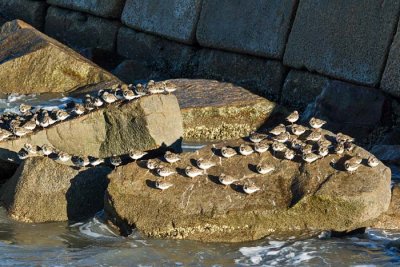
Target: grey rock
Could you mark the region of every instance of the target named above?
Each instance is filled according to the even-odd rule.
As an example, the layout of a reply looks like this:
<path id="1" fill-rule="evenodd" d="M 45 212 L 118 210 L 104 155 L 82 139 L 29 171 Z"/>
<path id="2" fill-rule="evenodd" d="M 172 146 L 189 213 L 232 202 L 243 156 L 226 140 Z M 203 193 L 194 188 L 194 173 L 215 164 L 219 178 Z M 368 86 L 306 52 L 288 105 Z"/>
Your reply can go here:
<path id="1" fill-rule="evenodd" d="M 336 78 L 371 86 L 378 85 L 398 18 L 400 0 L 379 1 L 371 0 L 363 0 L 349 1 L 343 0 L 337 1 L 323 0 L 319 1 L 307 0 L 302 0 L 299 4 L 294 22 L 288 41 L 284 57 L 284 64 L 300 69 L 304 68 Z"/>
<path id="2" fill-rule="evenodd" d="M 107 176 L 111 171 L 110 167 L 101 166 L 94 168 L 78 170 L 68 166 L 60 164 L 46 157 L 35 157 L 28 159 L 22 163 L 12 178 L 5 183 L 1 189 L 0 194 L 0 199 L 7 209 L 9 215 L 14 219 L 18 221 L 36 223 L 40 222 L 63 221 L 71 220 L 75 221 L 87 218 L 92 216 L 103 208 L 103 203 L 104 193 L 108 183 Z"/>
<path id="3" fill-rule="evenodd" d="M 124 6 L 125 0 L 87 0 L 83 1 L 79 0 L 46 0 L 49 4 L 58 6 L 73 10 L 85 12 L 102 17 L 111 18 L 119 18 L 122 12 Z"/>
<path id="4" fill-rule="evenodd" d="M 164 73 L 155 70 L 152 64 L 148 65 L 145 62 L 136 60 L 125 60 L 115 68 L 112 73 L 120 79 L 126 83 L 131 84 L 135 84 L 141 82 L 145 80 L 163 80 L 166 78 Z"/>
<path id="5" fill-rule="evenodd" d="M 199 16 L 201 8 L 201 0 L 165 0 L 161 1 L 155 0 L 127 0 L 121 18 L 122 22 L 128 26 L 138 30 L 151 33 L 184 43 L 193 43 L 195 39 L 196 26 Z"/>
<path id="6" fill-rule="evenodd" d="M 326 128 L 333 131 L 346 133 L 357 138 L 363 138 L 382 125 L 381 118 L 384 110 L 384 106 L 386 99 L 382 92 L 377 89 L 354 85 L 349 83 L 334 80 L 326 83 L 320 95 L 316 98 L 315 102 L 308 111 L 304 119 L 308 121 L 312 115 L 327 121 Z"/>
<path id="7" fill-rule="evenodd" d="M 261 0 L 250 1 L 244 0 L 207 0 L 203 2 L 202 9 L 196 35 L 200 45 L 215 48 L 248 54 L 278 59 L 282 58 L 288 33 L 290 29 L 291 18 L 296 6 L 297 0 L 271 0 L 267 1 Z"/>
<path id="8" fill-rule="evenodd" d="M 320 75 L 307 72 L 308 71 L 291 70 L 286 77 L 283 87 L 281 95 L 281 102 L 283 106 L 289 107 L 294 109 L 303 110 L 307 107 L 307 105 L 314 101 L 317 96 L 318 96 L 329 81 L 329 78 Z"/>
<path id="9" fill-rule="evenodd" d="M 150 68 L 171 77 L 187 77 L 189 72 L 188 68 L 190 60 L 194 56 L 196 49 L 191 46 L 181 44 L 148 34 L 139 32 L 123 26 L 119 31 L 118 35 L 117 48 L 119 54 L 133 60 L 137 61 Z"/>
<path id="10" fill-rule="evenodd" d="M 113 51 L 116 49 L 116 42 L 118 31 L 121 25 L 118 21 L 114 21 L 101 18 L 79 12 L 72 11 L 55 7 L 50 7 L 47 12 L 45 28 L 45 33 L 54 38 L 68 45 L 77 49 L 90 48 L 98 48 L 106 50 Z"/>
<path id="11" fill-rule="evenodd" d="M 398 145 L 376 145 L 371 149 L 371 153 L 372 153 L 380 160 L 386 163 L 391 164 L 396 164 L 400 165 L 400 144 L 396 144 Z"/>
<path id="12" fill-rule="evenodd" d="M 390 205 L 388 210 L 378 217 L 372 226 L 374 228 L 384 229 L 399 230 L 400 228 L 400 184 L 395 184 L 392 189 L 392 193 Z M 397 239 L 397 241 L 390 241 L 396 243 L 396 247 L 400 248 L 400 239 Z"/>
<path id="13" fill-rule="evenodd" d="M 194 69 L 193 77 L 200 78 L 215 79 L 221 81 L 234 83 L 251 90 L 273 101 L 278 100 L 284 76 L 285 69 L 281 62 L 272 60 L 262 59 L 262 58 L 215 50 L 201 49 L 192 60 L 192 69 Z"/>
<path id="14" fill-rule="evenodd" d="M 292 161 L 275 159 L 270 152 L 245 156 L 235 156 L 229 159 L 219 158 L 219 148 L 226 145 L 236 147 L 245 141 L 236 140 L 206 147 L 196 152 L 182 154 L 182 159 L 172 166 L 178 173 L 165 179 L 174 185 L 162 192 L 154 188 L 154 181 L 159 178 L 142 166 L 145 162 L 136 162 L 118 168 L 108 176 L 110 181 L 105 197 L 105 211 L 110 221 L 118 226 L 123 233 L 128 233 L 134 227 L 145 236 L 155 238 L 188 239 L 212 242 L 238 242 L 261 239 L 267 236 L 291 236 L 295 234 L 327 230 L 348 231 L 371 225 L 371 221 L 375 219 L 388 209 L 390 202 L 390 169 L 381 163 L 374 169 L 363 164 L 353 175 L 343 170 L 343 161 L 351 155 L 338 159 L 337 155 L 330 155 L 311 164 L 305 164 L 298 160 Z M 206 175 L 191 179 L 182 174 L 186 166 L 192 166 L 195 159 L 202 157 L 208 159 L 213 155 L 212 160 L 218 164 L 208 170 Z M 267 175 L 255 174 L 254 168 L 260 161 L 275 165 L 275 171 Z M 224 189 L 218 181 L 218 177 L 222 172 L 242 180 Z M 242 186 L 246 179 L 253 181 L 262 190 L 252 195 L 243 194 Z M 371 154 L 357 146 L 352 155 L 358 154 L 363 158 L 368 158 Z M 337 161 L 334 169 L 331 165 L 333 158 Z"/>
<path id="15" fill-rule="evenodd" d="M 30 24 L 41 31 L 44 27 L 47 5 L 45 1 L 20 0 L 0 0 L 0 16 L 1 16 L 8 20 L 20 19 Z"/>
<path id="16" fill-rule="evenodd" d="M 4 94 L 11 93 L 25 94 L 40 93 L 62 93 L 71 92 L 83 87 L 109 81 L 119 81 L 116 77 L 94 64 L 71 49 L 53 39 L 38 31 L 29 25 L 19 20 L 15 20 L 5 23 L 0 29 L 0 84 L 2 84 L 0 93 Z"/>

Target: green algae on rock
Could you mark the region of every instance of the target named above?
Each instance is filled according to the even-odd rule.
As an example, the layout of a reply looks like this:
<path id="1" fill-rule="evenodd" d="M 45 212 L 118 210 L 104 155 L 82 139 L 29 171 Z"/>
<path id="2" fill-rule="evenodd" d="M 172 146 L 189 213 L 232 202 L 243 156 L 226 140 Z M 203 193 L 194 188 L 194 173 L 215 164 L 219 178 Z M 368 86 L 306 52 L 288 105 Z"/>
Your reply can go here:
<path id="1" fill-rule="evenodd" d="M 166 179 L 174 185 L 167 190 L 161 191 L 153 188 L 153 184 L 157 177 L 143 166 L 145 162 L 136 162 L 118 168 L 108 175 L 110 181 L 105 198 L 105 210 L 110 222 L 118 226 L 122 233 L 127 234 L 133 226 L 145 236 L 156 238 L 189 239 L 211 242 L 239 242 L 259 239 L 271 235 L 286 235 L 300 232 L 330 230 L 339 231 L 348 231 L 369 225 L 370 221 L 388 209 L 390 198 L 390 169 L 381 163 L 374 169 L 363 164 L 353 175 L 339 167 L 343 164 L 338 155 L 330 155 L 312 164 L 306 164 L 298 160 L 292 161 L 277 159 L 268 152 L 259 155 L 255 153 L 249 156 L 235 156 L 231 158 L 219 158 L 218 151 L 223 146 L 237 147 L 243 141 L 237 140 L 206 147 L 196 152 L 182 154 L 182 160 L 172 166 L 178 173 Z M 243 194 L 240 184 L 225 188 L 218 181 L 218 176 L 223 173 L 242 179 L 241 184 L 249 178 L 260 187 L 261 191 L 251 195 Z M 218 164 L 209 170 L 206 175 L 191 179 L 185 176 L 184 169 L 200 157 L 209 158 Z M 261 162 L 272 163 L 275 167 L 275 171 L 267 176 L 255 173 L 255 165 Z M 370 154 L 357 146 L 352 154 L 359 154 L 364 158 L 368 158 Z M 330 163 L 334 158 L 337 162 L 335 169 Z"/>

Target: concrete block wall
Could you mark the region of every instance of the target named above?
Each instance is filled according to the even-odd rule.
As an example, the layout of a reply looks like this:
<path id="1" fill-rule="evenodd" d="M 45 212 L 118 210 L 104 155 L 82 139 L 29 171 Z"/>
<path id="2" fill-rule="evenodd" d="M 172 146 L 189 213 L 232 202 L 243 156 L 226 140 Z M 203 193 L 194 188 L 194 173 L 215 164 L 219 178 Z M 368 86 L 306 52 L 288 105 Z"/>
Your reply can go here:
<path id="1" fill-rule="evenodd" d="M 400 34 L 396 34 L 398 28 L 400 12 L 400 0 L 336 0 L 163 0 L 0 0 L 0 16 L 10 19 L 21 18 L 53 37 L 78 50 L 97 49 L 107 52 L 107 57 L 113 54 L 121 60 L 114 73 L 121 75 L 128 82 L 152 78 L 209 78 L 233 82 L 290 107 L 302 109 L 320 94 L 323 88 L 335 81 L 339 81 L 361 88 L 372 88 L 394 97 L 400 97 Z"/>

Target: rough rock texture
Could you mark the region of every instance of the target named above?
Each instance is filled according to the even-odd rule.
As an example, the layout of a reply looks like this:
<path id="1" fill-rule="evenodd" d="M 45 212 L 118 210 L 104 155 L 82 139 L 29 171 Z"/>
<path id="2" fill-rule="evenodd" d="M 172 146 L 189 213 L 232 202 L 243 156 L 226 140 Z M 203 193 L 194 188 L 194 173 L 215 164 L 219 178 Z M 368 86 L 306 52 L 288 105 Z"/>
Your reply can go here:
<path id="1" fill-rule="evenodd" d="M 87 0 L 83 1 L 79 0 L 46 0 L 49 4 L 58 6 L 74 10 L 81 11 L 102 17 L 119 18 L 122 12 L 124 6 L 125 0 Z"/>
<path id="2" fill-rule="evenodd" d="M 225 52 L 216 50 L 202 49 L 196 55 L 191 62 L 194 72 L 193 77 L 214 79 L 222 81 L 232 82 L 251 90 L 272 100 L 275 101 L 279 98 L 281 85 L 284 78 L 284 68 L 281 62 L 272 60 L 261 59 L 261 58 L 233 53 Z"/>
<path id="3" fill-rule="evenodd" d="M 115 50 L 117 34 L 121 24 L 117 21 L 109 20 L 89 15 L 84 13 L 72 11 L 54 7 L 50 7 L 47 12 L 45 28 L 45 33 L 54 38 L 74 48 L 80 49 L 93 47 L 111 51 Z"/>
<path id="4" fill-rule="evenodd" d="M 128 103 L 117 103 L 70 120 L 65 121 L 52 126 L 44 130 L 40 130 L 28 136 L 12 140 L 0 142 L 0 158 L 6 159 L 11 158 L 18 162 L 15 152 L 20 150 L 26 142 L 36 145 L 50 144 L 60 150 L 71 154 L 80 155 L 88 155 L 96 157 L 108 157 L 114 154 L 120 155 L 128 153 L 129 150 L 134 148 L 138 149 L 147 150 L 157 148 L 163 145 L 180 145 L 179 141 L 183 134 L 182 120 L 177 99 L 174 95 L 154 95 L 150 96 L 146 96 Z"/>
<path id="5" fill-rule="evenodd" d="M 283 87 L 281 95 L 281 102 L 283 106 L 294 108 L 292 109 L 304 110 L 307 106 L 309 104 L 314 101 L 317 96 L 318 96 L 329 81 L 328 78 L 317 74 L 313 74 L 305 71 L 291 70 L 286 77 Z"/>
<path id="6" fill-rule="evenodd" d="M 6 21 L 8 20 L 0 16 L 0 28 L 4 23 L 8 22 Z"/>
<path id="7" fill-rule="evenodd" d="M 183 154 L 181 161 L 172 165 L 180 173 L 167 178 L 174 186 L 162 192 L 153 187 L 156 176 L 143 167 L 144 162 L 136 162 L 118 168 L 108 176 L 110 181 L 105 198 L 105 210 L 111 222 L 119 226 L 123 233 L 128 232 L 133 225 L 145 236 L 157 238 L 191 239 L 204 241 L 235 242 L 259 239 L 269 235 L 291 234 L 298 232 L 324 230 L 347 231 L 370 225 L 368 224 L 389 208 L 391 170 L 382 164 L 375 168 L 370 168 L 364 164 L 353 174 L 343 171 L 343 160 L 349 156 L 340 159 L 332 154 L 316 163 L 307 165 L 296 161 L 281 160 L 274 158 L 269 152 L 259 155 L 255 153 L 246 157 L 238 156 L 228 159 L 219 158 L 219 149 L 223 144 L 216 144 L 216 154 L 212 158 L 218 165 L 208 170 L 206 176 L 190 179 L 182 174 L 182 169 L 193 164 L 194 159 L 202 157 L 211 158 L 213 146 L 208 146 L 197 152 Z M 250 179 L 263 189 L 252 195 L 244 194 L 240 186 L 236 185 L 225 189 L 218 183 L 217 178 L 222 172 L 243 179 L 238 183 L 243 185 L 244 179 Z M 276 165 L 276 170 L 268 175 L 259 175 L 254 172 L 255 165 L 262 161 Z M 359 153 L 365 159 L 370 154 L 357 146 L 353 154 Z M 333 158 L 338 159 L 336 167 L 332 167 L 330 163 Z M 236 147 L 240 141 L 233 141 L 227 144 Z"/>
<path id="8" fill-rule="evenodd" d="M 178 89 L 174 94 L 177 96 L 182 113 L 184 128 L 184 139 L 192 141 L 204 141 L 234 139 L 247 135 L 251 132 L 261 127 L 268 119 L 277 107 L 275 103 L 256 95 L 241 87 L 228 83 L 222 83 L 217 81 L 205 80 L 198 80 L 179 79 L 170 81 L 177 85 Z"/>
<path id="9" fill-rule="evenodd" d="M 358 138 L 365 137 L 381 125 L 381 118 L 384 113 L 385 96 L 377 89 L 353 85 L 345 82 L 337 81 L 332 81 L 326 83 L 320 95 L 317 97 L 313 106 L 307 113 L 306 120 L 308 120 L 312 115 L 328 121 L 327 128 L 333 131 L 342 132 L 346 133 Z"/>
<path id="10" fill-rule="evenodd" d="M 343 0 L 337 1 L 323 0 L 319 1 L 309 0 L 302 0 L 299 4 L 284 56 L 284 63 L 295 68 L 305 68 L 311 71 L 315 71 L 336 78 L 343 79 L 367 85 L 376 86 L 380 80 L 381 73 L 384 67 L 385 61 L 398 18 L 400 0 L 379 1 L 371 0 L 361 0 L 351 1 Z"/>
<path id="11" fill-rule="evenodd" d="M 12 178 L 3 185 L 0 192 L 0 199 L 7 209 L 11 217 L 16 220 L 26 222 L 40 222 L 78 220 L 92 216 L 97 212 L 103 208 L 103 200 L 104 192 L 107 187 L 108 182 L 106 176 L 112 170 L 108 167 L 100 166 L 96 168 L 77 170 L 44 157 L 36 157 L 28 159 L 22 163 Z"/>
<path id="12" fill-rule="evenodd" d="M 146 66 L 156 71 L 163 73 L 172 77 L 187 77 L 188 68 L 191 58 L 194 56 L 195 48 L 189 46 L 166 40 L 166 39 L 151 35 L 135 31 L 126 27 L 121 27 L 118 34 L 117 48 L 119 54 L 135 61 L 141 62 L 140 66 Z M 132 75 L 136 75 L 133 72 Z"/>
<path id="13" fill-rule="evenodd" d="M 397 183 L 392 189 L 392 195 L 390 204 L 389 209 L 380 216 L 378 217 L 376 221 L 371 227 L 385 229 L 399 230 L 400 228 L 400 187 Z"/>
<path id="14" fill-rule="evenodd" d="M 36 28 L 42 30 L 44 26 L 47 5 L 45 1 L 20 0 L 0 0 L 0 15 L 9 20 L 20 19 L 30 24 Z"/>
<path id="15" fill-rule="evenodd" d="M 397 97 L 400 97 L 400 90 L 398 86 L 400 79 L 400 66 L 399 62 L 400 52 L 400 29 L 398 26 L 398 30 L 391 45 L 390 51 L 382 78 L 380 86 L 382 90 L 388 93 Z"/>
<path id="16" fill-rule="evenodd" d="M 126 83 L 131 84 L 136 84 L 145 80 L 165 80 L 165 73 L 161 73 L 153 68 L 153 64 L 148 65 L 142 61 L 134 60 L 125 60 L 115 68 L 112 72 L 113 74 Z"/>
<path id="17" fill-rule="evenodd" d="M 155 0 L 127 0 L 123 11 L 121 19 L 124 24 L 137 30 L 148 32 L 181 42 L 188 43 L 193 43 L 195 39 L 196 26 L 199 16 L 201 8 L 201 0 L 165 0 L 161 1 Z"/>
<path id="18" fill-rule="evenodd" d="M 261 0 L 250 1 L 246 0 L 208 0 L 203 1 L 202 10 L 196 34 L 199 44 L 206 47 L 210 47 L 242 53 L 268 57 L 277 59 L 282 58 L 288 33 L 290 29 L 291 18 L 297 4 L 297 0 L 271 0 L 267 1 Z"/>
<path id="19" fill-rule="evenodd" d="M 375 145 L 371 150 L 372 153 L 378 158 L 386 163 L 391 164 L 396 164 L 400 165 L 400 145 Z"/>
<path id="20" fill-rule="evenodd" d="M 68 92 L 73 91 L 81 87 L 105 81 L 119 80 L 111 74 L 105 71 L 67 47 L 43 34 L 33 28 L 29 25 L 19 20 L 14 20 L 3 25 L 0 29 L 0 84 L 2 84 L 0 93 L 18 93 L 22 94 L 52 92 Z"/>

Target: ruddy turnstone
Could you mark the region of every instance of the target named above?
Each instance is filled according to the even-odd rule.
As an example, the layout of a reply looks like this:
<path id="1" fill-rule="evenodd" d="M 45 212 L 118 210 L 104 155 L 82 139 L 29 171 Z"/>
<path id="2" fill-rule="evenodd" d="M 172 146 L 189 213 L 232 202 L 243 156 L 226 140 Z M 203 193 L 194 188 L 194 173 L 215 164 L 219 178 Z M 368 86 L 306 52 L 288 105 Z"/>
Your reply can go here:
<path id="1" fill-rule="evenodd" d="M 216 165 L 216 163 L 210 160 L 205 159 L 201 158 L 199 158 L 196 162 L 197 165 L 200 169 L 205 170 L 206 170 Z"/>
<path id="2" fill-rule="evenodd" d="M 159 166 L 156 170 L 157 174 L 162 177 L 166 177 L 176 173 L 172 168 L 165 166 Z"/>
<path id="3" fill-rule="evenodd" d="M 138 160 L 142 158 L 143 157 L 149 153 L 143 151 L 137 150 L 132 150 L 130 151 L 129 152 L 129 157 L 134 160 Z"/>
<path id="4" fill-rule="evenodd" d="M 113 94 L 106 92 L 104 92 L 101 97 L 102 97 L 102 100 L 108 104 L 110 104 L 116 102 L 118 100 L 116 96 Z"/>
<path id="5" fill-rule="evenodd" d="M 243 187 L 243 191 L 247 194 L 252 194 L 256 192 L 261 190 L 261 188 L 252 183 L 253 184 L 244 184 Z"/>
<path id="6" fill-rule="evenodd" d="M 157 168 L 159 165 L 158 161 L 154 159 L 150 159 L 146 161 L 146 166 L 149 170 L 153 170 Z"/>
<path id="7" fill-rule="evenodd" d="M 27 143 L 25 143 L 23 148 L 29 153 L 32 154 L 37 154 L 37 147 L 32 145 L 33 144 Z"/>
<path id="8" fill-rule="evenodd" d="M 284 158 L 288 160 L 292 160 L 295 156 L 296 155 L 295 151 L 294 151 L 290 149 L 286 149 L 284 153 Z"/>
<path id="9" fill-rule="evenodd" d="M 246 156 L 252 154 L 254 152 L 253 148 L 249 145 L 245 144 L 241 144 L 239 147 L 239 153 L 242 155 Z"/>
<path id="10" fill-rule="evenodd" d="M 71 157 L 68 153 L 62 152 L 61 151 L 57 153 L 57 159 L 62 162 L 66 162 L 71 159 Z"/>
<path id="11" fill-rule="evenodd" d="M 190 166 L 189 166 L 185 168 L 185 173 L 188 177 L 193 178 L 195 178 L 196 177 L 204 174 L 204 171 L 200 169 Z"/>
<path id="12" fill-rule="evenodd" d="M 180 160 L 181 159 L 179 155 L 171 152 L 170 151 L 166 151 L 164 155 L 164 159 L 169 163 L 174 163 Z"/>
<path id="13" fill-rule="evenodd" d="M 48 113 L 44 113 L 40 116 L 37 117 L 39 126 L 42 126 L 40 127 L 45 128 L 49 126 L 50 124 L 51 126 L 50 121 L 50 115 L 49 117 Z"/>
<path id="14" fill-rule="evenodd" d="M 94 106 L 98 108 L 99 107 L 101 107 L 104 103 L 99 97 L 95 97 L 93 102 Z"/>
<path id="15" fill-rule="evenodd" d="M 375 167 L 379 165 L 379 160 L 374 156 L 370 156 L 368 159 L 367 164 L 371 167 Z"/>
<path id="16" fill-rule="evenodd" d="M 256 167 L 257 172 L 261 174 L 267 174 L 272 172 L 276 169 L 275 168 L 272 164 L 263 163 L 259 163 Z"/>
<path id="17" fill-rule="evenodd" d="M 344 145 L 344 149 L 348 152 L 352 152 L 354 150 L 355 146 L 355 144 L 351 142 L 346 141 L 342 144 Z"/>
<path id="18" fill-rule="evenodd" d="M 265 134 L 261 134 L 256 132 L 252 132 L 249 136 L 249 140 L 254 143 L 258 143 L 265 139 L 267 136 Z"/>
<path id="19" fill-rule="evenodd" d="M 116 155 L 112 155 L 114 156 L 110 157 L 110 163 L 115 167 L 117 167 L 122 164 L 122 161 L 120 157 Z"/>
<path id="20" fill-rule="evenodd" d="M 85 107 L 81 104 L 76 103 L 73 110 L 75 114 L 79 116 L 85 113 Z"/>
<path id="21" fill-rule="evenodd" d="M 29 156 L 28 150 L 27 152 L 23 147 L 18 153 L 18 156 L 20 160 L 23 160 L 28 158 Z"/>
<path id="22" fill-rule="evenodd" d="M 268 132 L 276 136 L 282 133 L 286 132 L 286 127 L 284 124 L 280 124 Z"/>
<path id="23" fill-rule="evenodd" d="M 307 154 L 303 154 L 303 157 L 302 157 L 305 162 L 307 163 L 311 163 L 317 160 L 318 158 L 319 160 L 319 156 L 317 154 L 313 153 L 309 153 Z"/>
<path id="24" fill-rule="evenodd" d="M 63 121 L 70 117 L 69 113 L 63 110 L 59 110 L 56 112 L 56 116 L 57 120 L 62 121 Z"/>
<path id="25" fill-rule="evenodd" d="M 304 132 L 305 134 L 306 128 L 304 126 L 296 124 L 293 124 L 291 127 L 291 131 L 294 135 L 299 136 L 303 134 Z"/>
<path id="26" fill-rule="evenodd" d="M 158 189 L 162 190 L 162 191 L 167 189 L 173 186 L 173 184 L 162 179 L 157 179 L 159 180 L 155 181 L 155 187 Z"/>
<path id="27" fill-rule="evenodd" d="M 237 181 L 239 180 L 229 175 L 227 175 L 223 173 L 218 177 L 218 181 L 223 185 L 226 187 L 236 182 Z"/>
<path id="28" fill-rule="evenodd" d="M 135 90 L 134 90 L 137 95 L 141 96 L 145 96 L 147 94 L 144 87 L 143 86 L 143 85 L 139 83 L 139 85 L 138 83 L 135 87 Z"/>
<path id="29" fill-rule="evenodd" d="M 294 110 L 296 111 L 294 111 L 288 116 L 286 118 L 287 121 L 293 124 L 293 123 L 297 122 L 299 118 L 299 114 L 298 111 Z"/>
<path id="30" fill-rule="evenodd" d="M 237 153 L 236 150 L 230 147 L 222 147 L 220 151 L 222 156 L 226 158 L 229 158 L 234 156 L 238 154 Z"/>
<path id="31" fill-rule="evenodd" d="M 327 122 L 321 119 L 320 119 L 313 117 L 312 117 L 309 122 L 309 123 L 312 128 L 317 129 L 321 128 L 323 125 L 327 123 Z"/>
<path id="32" fill-rule="evenodd" d="M 137 95 L 132 91 L 128 89 L 127 90 L 123 90 L 122 93 L 124 99 L 128 101 L 132 100 L 141 96 Z"/>
<path id="33" fill-rule="evenodd" d="M 260 154 L 265 152 L 268 151 L 268 150 L 270 146 L 268 143 L 264 142 L 261 142 L 254 144 L 254 149 L 257 153 L 261 153 Z"/>

